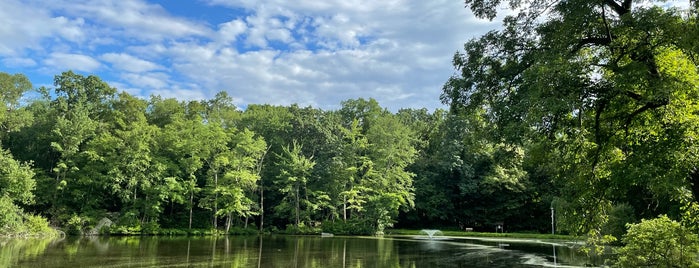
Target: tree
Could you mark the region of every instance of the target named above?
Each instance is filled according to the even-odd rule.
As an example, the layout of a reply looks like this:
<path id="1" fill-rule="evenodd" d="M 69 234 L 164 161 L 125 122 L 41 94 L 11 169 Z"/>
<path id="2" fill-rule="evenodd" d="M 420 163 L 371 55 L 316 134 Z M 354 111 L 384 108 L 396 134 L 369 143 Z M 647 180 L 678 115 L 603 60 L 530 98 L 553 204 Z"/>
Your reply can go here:
<path id="1" fill-rule="evenodd" d="M 50 101 L 50 108 L 54 111 L 51 115 L 55 116 L 55 123 L 51 125 L 50 149 L 55 153 L 56 159 L 52 159 L 55 164 L 49 172 L 54 175 L 53 199 L 51 213 L 53 217 L 66 214 L 69 207 L 77 207 L 79 211 L 94 202 L 85 194 L 91 189 L 96 187 L 94 180 L 81 171 L 86 162 L 88 155 L 83 154 L 86 145 L 101 132 L 108 129 L 103 127 L 105 118 L 110 109 L 110 102 L 114 99 L 116 90 L 96 76 L 84 76 L 68 71 L 54 77 L 55 92 L 56 98 Z"/>
<path id="2" fill-rule="evenodd" d="M 21 97 L 27 92 L 32 89 L 32 85 L 28 78 L 21 74 L 17 74 L 11 75 L 0 71 L 0 100 L 4 106 L 0 108 L 0 140 L 4 138 L 5 133 L 18 130 L 22 127 L 31 124 L 33 119 L 32 115 L 28 110 L 23 108 L 20 104 Z"/>
<path id="3" fill-rule="evenodd" d="M 205 195 L 200 203 L 201 207 L 212 210 L 213 214 L 212 226 L 216 229 L 218 221 L 218 206 L 219 204 L 218 197 L 220 189 L 219 186 L 219 176 L 230 164 L 231 158 L 228 145 L 230 138 L 218 122 L 210 122 L 205 126 L 208 130 L 204 133 L 203 142 L 207 145 L 204 148 L 206 151 L 204 161 L 208 165 L 207 180 L 205 191 Z"/>
<path id="4" fill-rule="evenodd" d="M 290 207 L 295 217 L 295 225 L 298 230 L 302 222 L 300 218 L 301 216 L 301 206 L 302 200 L 308 210 L 308 190 L 307 185 L 309 175 L 316 163 L 312 160 L 314 156 L 307 157 L 302 154 L 302 146 L 293 141 L 292 145 L 283 147 L 283 155 L 276 155 L 279 160 L 280 172 L 275 183 L 278 187 L 278 189 L 284 196 L 281 203 L 277 205 L 276 210 L 281 211 L 288 211 Z"/>
<path id="5" fill-rule="evenodd" d="M 208 173 L 213 174 L 208 182 L 204 198 L 200 202 L 200 206 L 214 211 L 214 229 L 217 225 L 215 220 L 220 216 L 226 216 L 226 233 L 230 229 L 234 215 L 244 217 L 247 226 L 247 220 L 250 216 L 258 214 L 256 207 L 257 203 L 251 195 L 259 179 L 258 167 L 266 149 L 266 145 L 263 139 L 255 137 L 255 133 L 249 130 L 238 131 L 234 129 L 228 129 L 229 133 L 225 133 L 216 122 L 206 125 L 212 129 L 208 133 L 206 142 L 209 146 L 210 156 L 206 161 L 209 168 Z"/>
<path id="6" fill-rule="evenodd" d="M 157 223 L 159 216 L 163 209 L 161 204 L 166 198 L 166 188 L 163 178 L 164 165 L 158 162 L 153 152 L 159 132 L 158 128 L 147 123 L 145 115 L 147 103 L 126 93 L 120 93 L 117 99 L 112 102 L 113 107 L 105 117 L 109 118 L 110 131 L 101 132 L 94 139 L 89 142 L 84 154 L 88 155 L 89 162 L 83 170 L 84 172 L 91 171 L 98 176 L 91 176 L 96 183 L 101 183 L 103 189 L 115 196 L 120 203 L 123 215 L 133 215 L 140 225 Z M 97 193 L 87 192 L 89 196 L 96 197 Z M 98 181 L 95 177 L 103 179 Z"/>
<path id="7" fill-rule="evenodd" d="M 236 124 L 239 120 L 240 115 L 228 94 L 224 91 L 217 93 L 215 98 L 206 102 L 206 110 L 204 119 L 208 130 L 204 137 L 207 145 L 204 149 L 207 150 L 207 156 L 204 160 L 208 167 L 208 177 L 205 191 L 205 195 L 200 205 L 205 208 L 213 210 L 212 224 L 215 230 L 218 226 L 218 196 L 221 189 L 219 189 L 219 175 L 223 173 L 229 167 L 233 157 L 229 148 L 232 134 L 229 134 L 236 131 Z"/>
<path id="8" fill-rule="evenodd" d="M 189 212 L 188 228 L 191 230 L 195 196 L 201 189 L 198 184 L 197 172 L 204 167 L 204 161 L 208 156 L 205 151 L 206 145 L 202 143 L 205 141 L 206 129 L 202 122 L 201 118 L 196 116 L 192 119 L 186 119 L 183 114 L 174 114 L 170 120 L 172 121 L 164 127 L 161 132 L 161 136 L 158 138 L 159 144 L 163 151 L 159 152 L 165 159 L 160 161 L 167 161 L 166 176 L 177 178 L 179 182 L 183 187 L 188 204 L 187 208 Z"/>
<path id="9" fill-rule="evenodd" d="M 45 219 L 25 213 L 20 206 L 34 205 L 34 192 L 36 183 L 30 162 L 22 162 L 15 159 L 9 150 L 4 149 L 3 143 L 7 141 L 7 133 L 13 134 L 23 127 L 31 124 L 33 120 L 32 112 L 20 105 L 20 100 L 24 94 L 32 88 L 31 82 L 25 76 L 20 74 L 10 75 L 6 73 L 0 72 L 0 127 L 0 235 L 13 235 L 23 233 L 43 232 L 49 229 Z M 37 223 L 43 225 L 38 227 Z"/>
<path id="10" fill-rule="evenodd" d="M 343 102 L 343 106 L 338 112 L 342 122 L 341 135 L 342 144 L 334 162 L 337 170 L 335 182 L 343 188 L 340 194 L 343 211 L 343 220 L 353 217 L 367 222 L 375 233 L 382 233 L 384 228 L 393 224 L 400 208 L 412 208 L 414 204 L 413 173 L 406 170 L 409 165 L 413 163 L 417 154 L 416 147 L 416 141 L 410 128 L 401 123 L 396 116 L 381 108 L 375 100 L 358 99 Z M 348 212 L 353 214 L 348 216 Z"/>
<path id="11" fill-rule="evenodd" d="M 465 43 L 465 52 L 454 55 L 454 65 L 460 72 L 445 84 L 442 99 L 456 111 L 484 110 L 488 121 L 496 125 L 494 139 L 498 142 L 524 145 L 526 140 L 555 152 L 539 162 L 553 162 L 558 166 L 547 175 L 561 191 L 562 214 L 570 224 L 568 231 L 579 233 L 601 226 L 612 203 L 635 199 L 639 213 L 653 215 L 669 209 L 674 201 L 679 199 L 677 188 L 692 189 L 694 179 L 692 171 L 697 162 L 696 155 L 682 152 L 696 152 L 699 108 L 699 76 L 697 72 L 697 40 L 696 13 L 658 6 L 655 0 L 653 5 L 639 5 L 637 1 L 629 0 L 581 1 L 509 1 L 512 8 L 521 11 L 504 19 L 504 28 Z M 467 4 L 478 17 L 493 19 L 500 1 L 466 0 Z M 635 193 L 648 193 L 639 204 L 637 196 L 631 196 L 630 188 Z M 650 206 L 661 211 L 648 211 Z"/>
<path id="12" fill-rule="evenodd" d="M 31 112 L 21 108 L 19 104 L 21 98 L 26 92 L 32 88 L 31 82 L 25 76 L 20 74 L 10 75 L 6 73 L 0 72 L 0 100 L 2 104 L 0 108 L 0 197 L 7 197 L 13 202 L 23 204 L 30 204 L 33 200 L 33 191 L 35 186 L 34 175 L 28 164 L 19 162 L 15 160 L 9 151 L 3 149 L 2 143 L 5 133 L 17 131 L 22 127 L 32 122 L 32 116 Z"/>
<path id="13" fill-rule="evenodd" d="M 263 138 L 268 147 L 266 151 L 270 155 L 280 154 L 283 147 L 290 142 L 291 123 L 293 116 L 286 107 L 267 105 L 249 105 L 242 115 L 239 124 L 239 128 L 244 129 L 248 129 L 252 131 Z M 258 167 L 258 175 L 260 176 L 259 187 L 260 222 L 259 223 L 261 227 L 271 221 L 270 217 L 264 217 L 274 205 L 266 205 L 271 201 L 278 200 L 277 194 L 274 190 L 273 181 L 279 172 L 273 161 L 262 161 Z"/>

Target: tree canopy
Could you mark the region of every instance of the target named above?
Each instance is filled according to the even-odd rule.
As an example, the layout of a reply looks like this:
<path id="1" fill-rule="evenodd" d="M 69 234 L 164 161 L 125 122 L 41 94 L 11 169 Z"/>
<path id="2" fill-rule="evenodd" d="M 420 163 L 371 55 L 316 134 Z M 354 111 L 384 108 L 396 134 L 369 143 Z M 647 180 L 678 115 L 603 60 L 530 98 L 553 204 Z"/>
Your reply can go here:
<path id="1" fill-rule="evenodd" d="M 560 205 L 570 224 L 571 231 L 582 232 L 601 225 L 612 204 L 626 202 L 633 204 L 638 212 L 656 215 L 677 206 L 679 200 L 699 198 L 697 168 L 697 148 L 699 76 L 697 71 L 699 31 L 696 22 L 696 9 L 684 10 L 663 5 L 664 1 L 601 0 L 597 1 L 508 1 L 515 14 L 504 17 L 503 28 L 467 42 L 463 52 L 455 54 L 453 62 L 459 72 L 444 85 L 442 100 L 456 112 L 484 111 L 484 118 L 494 126 L 490 136 L 493 140 L 519 146 L 542 147 L 539 161 L 557 163 L 545 173 L 559 189 Z M 467 0 L 466 4 L 481 18 L 494 19 L 501 1 Z M 697 4 L 688 0 L 688 6 Z"/>

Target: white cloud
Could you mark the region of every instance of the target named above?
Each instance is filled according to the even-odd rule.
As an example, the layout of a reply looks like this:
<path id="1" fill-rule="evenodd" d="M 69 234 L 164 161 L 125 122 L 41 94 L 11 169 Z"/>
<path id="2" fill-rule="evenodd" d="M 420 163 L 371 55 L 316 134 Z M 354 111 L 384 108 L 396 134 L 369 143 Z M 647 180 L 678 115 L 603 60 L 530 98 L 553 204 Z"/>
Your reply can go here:
<path id="1" fill-rule="evenodd" d="M 228 90 L 238 103 L 258 103 L 316 105 L 322 108 L 336 108 L 341 101 L 351 98 L 374 98 L 394 111 L 401 107 L 440 107 L 438 97 L 443 83 L 453 72 L 451 57 L 470 38 L 495 27 L 496 23 L 485 23 L 475 20 L 459 1 L 445 0 L 388 0 L 384 1 L 350 0 L 251 1 L 246 0 L 208 1 L 220 9 L 231 7 L 230 16 L 207 22 L 198 21 L 193 18 L 173 15 L 167 9 L 172 2 L 160 1 L 165 7 L 142 0 L 28 1 L 0 0 L 0 56 L 4 64 L 29 67 L 45 64 L 44 74 L 69 69 L 94 73 L 128 91 L 145 95 L 160 94 L 164 96 L 191 99 L 211 98 L 216 91 Z M 190 1 L 185 5 L 197 5 Z"/>
<path id="2" fill-rule="evenodd" d="M 15 57 L 11 58 L 6 58 L 2 60 L 3 65 L 10 67 L 32 67 L 37 65 L 36 61 L 30 58 L 18 58 Z"/>
<path id="3" fill-rule="evenodd" d="M 101 67 L 101 63 L 93 58 L 89 56 L 79 54 L 61 53 L 52 53 L 48 58 L 43 61 L 43 64 L 50 67 L 54 70 L 59 71 L 71 70 L 89 72 L 97 71 L 96 70 Z"/>
<path id="4" fill-rule="evenodd" d="M 114 68 L 125 71 L 133 73 L 138 73 L 164 69 L 164 67 L 149 61 L 144 60 L 125 53 L 107 53 L 100 56 L 100 60 L 101 59 L 111 64 Z"/>
<path id="5" fill-rule="evenodd" d="M 169 77 L 167 74 L 154 72 L 156 73 L 135 74 L 131 73 L 127 73 L 122 75 L 122 80 L 127 81 L 131 85 L 136 85 L 143 88 L 154 89 L 162 89 L 166 88 L 170 85 L 169 81 Z"/>
<path id="6" fill-rule="evenodd" d="M 27 48 L 42 49 L 39 44 L 43 38 L 64 38 L 67 40 L 74 41 L 81 39 L 83 35 L 80 27 L 81 21 L 68 19 L 64 17 L 53 17 L 48 10 L 14 0 L 5 0 L 0 2 L 0 55 L 21 55 Z M 54 41 L 60 41 L 60 39 Z"/>
<path id="7" fill-rule="evenodd" d="M 65 0 L 63 1 L 50 1 L 45 3 L 54 9 L 73 16 L 90 20 L 97 31 L 107 30 L 122 37 L 134 37 L 146 41 L 156 41 L 164 39 L 189 37 L 194 36 L 207 36 L 213 32 L 203 25 L 183 18 L 171 16 L 159 5 L 149 4 L 141 0 L 89 0 L 78 2 Z"/>
<path id="8" fill-rule="evenodd" d="M 239 35 L 244 34 L 248 26 L 241 20 L 237 19 L 225 23 L 219 24 L 217 33 L 218 41 L 219 41 L 225 44 L 231 43 L 236 41 Z"/>
<path id="9" fill-rule="evenodd" d="M 205 85 L 238 84 L 237 89 L 249 85 L 251 92 L 265 92 L 257 95 L 238 89 L 231 95 L 244 94 L 242 98 L 255 102 L 284 102 L 298 98 L 299 102 L 318 103 L 326 108 L 348 98 L 373 97 L 393 109 L 401 107 L 434 107 L 441 106 L 438 99 L 442 85 L 453 72 L 451 57 L 469 39 L 497 27 L 499 23 L 490 23 L 475 19 L 461 3 L 447 0 L 425 1 L 406 0 L 384 1 L 317 1 L 305 0 L 293 2 L 274 0 L 264 2 L 237 0 L 222 1 L 212 0 L 210 4 L 247 9 L 252 13 L 245 19 L 248 29 L 247 44 L 270 49 L 269 44 L 274 40 L 285 42 L 289 49 L 281 51 L 272 57 L 250 63 L 255 71 L 249 71 L 235 64 L 242 62 L 245 54 L 232 55 L 225 64 L 218 61 L 179 65 L 180 72 L 192 74 L 204 69 L 208 73 L 222 73 L 221 80 L 206 80 Z M 274 38 L 275 29 L 281 29 L 297 39 Z M 201 79 L 202 75 L 192 75 L 191 80 Z M 310 92 L 313 94 L 293 94 L 289 92 Z M 210 56 L 219 57 L 216 52 L 210 51 Z M 232 75 L 228 73 L 248 73 L 244 75 Z"/>

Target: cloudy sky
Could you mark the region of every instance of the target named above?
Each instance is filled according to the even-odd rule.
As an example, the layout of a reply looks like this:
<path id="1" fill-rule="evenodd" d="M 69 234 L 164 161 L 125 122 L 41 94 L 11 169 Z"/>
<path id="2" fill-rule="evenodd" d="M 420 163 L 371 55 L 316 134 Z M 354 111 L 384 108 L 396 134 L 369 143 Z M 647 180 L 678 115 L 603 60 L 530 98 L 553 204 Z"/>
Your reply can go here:
<path id="1" fill-rule="evenodd" d="M 96 74 L 116 88 L 147 99 L 151 94 L 182 99 L 209 99 L 222 90 L 228 91 L 239 107 L 261 103 L 288 105 L 294 103 L 326 109 L 337 109 L 343 100 L 360 97 L 377 99 L 381 105 L 395 111 L 401 108 L 442 108 L 438 98 L 443 84 L 454 71 L 450 59 L 464 42 L 500 25 L 476 19 L 460 0 L 299 0 L 295 1 L 277 0 L 89 0 L 79 1 L 57 0 L 1 0 L 0 5 L 0 72 L 26 74 L 36 86 L 52 86 L 53 76 L 67 70 L 85 74 Z"/>

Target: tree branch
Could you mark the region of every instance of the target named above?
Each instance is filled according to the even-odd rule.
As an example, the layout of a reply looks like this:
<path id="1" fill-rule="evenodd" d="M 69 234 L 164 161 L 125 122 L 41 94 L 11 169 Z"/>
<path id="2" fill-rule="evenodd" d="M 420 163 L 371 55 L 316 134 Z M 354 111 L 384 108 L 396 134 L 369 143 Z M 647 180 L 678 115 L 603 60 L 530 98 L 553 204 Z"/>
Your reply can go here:
<path id="1" fill-rule="evenodd" d="M 627 96 L 637 101 L 641 101 L 642 100 L 642 96 L 640 94 L 633 92 L 629 90 L 628 90 L 624 92 Z"/>
<path id="2" fill-rule="evenodd" d="M 627 12 L 631 10 L 632 4 L 632 0 L 625 0 L 622 5 L 622 6 Z"/>
<path id="3" fill-rule="evenodd" d="M 664 106 L 668 104 L 669 104 L 669 99 L 665 98 L 661 99 L 647 102 L 646 104 L 633 112 L 628 116 L 626 120 L 624 125 L 625 129 L 625 133 L 628 138 L 629 128 L 629 127 L 634 118 L 640 114 L 646 111 Z"/>
<path id="4" fill-rule="evenodd" d="M 583 38 L 579 40 L 575 46 L 572 51 L 572 53 L 576 53 L 577 52 L 582 48 L 588 45 L 606 46 L 610 44 L 612 40 L 611 39 L 610 37 L 586 37 L 588 38 Z"/>
<path id="5" fill-rule="evenodd" d="M 631 6 L 631 0 L 626 0 L 621 4 L 620 4 L 613 0 L 604 0 L 605 4 L 613 9 L 620 17 L 630 12 Z"/>

